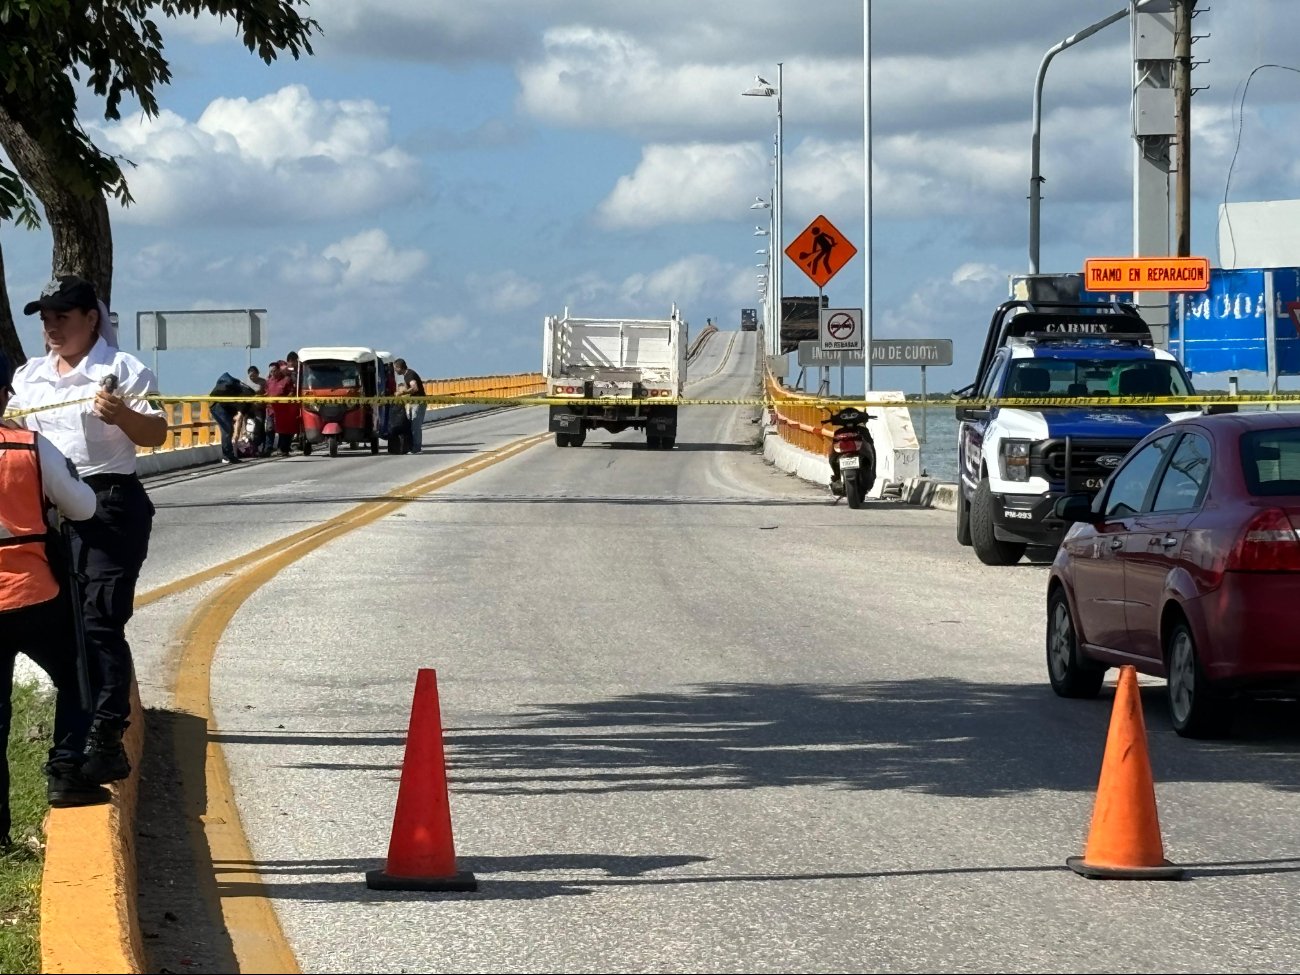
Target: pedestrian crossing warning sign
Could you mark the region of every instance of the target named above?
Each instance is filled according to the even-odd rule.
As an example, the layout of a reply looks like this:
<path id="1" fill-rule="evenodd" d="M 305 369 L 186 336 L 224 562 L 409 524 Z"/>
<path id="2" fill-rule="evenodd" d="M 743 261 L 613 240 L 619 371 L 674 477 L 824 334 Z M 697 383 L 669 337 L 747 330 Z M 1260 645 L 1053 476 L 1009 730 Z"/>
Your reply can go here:
<path id="1" fill-rule="evenodd" d="M 819 288 L 823 288 L 857 252 L 856 247 L 823 215 L 819 215 L 784 251 Z"/>

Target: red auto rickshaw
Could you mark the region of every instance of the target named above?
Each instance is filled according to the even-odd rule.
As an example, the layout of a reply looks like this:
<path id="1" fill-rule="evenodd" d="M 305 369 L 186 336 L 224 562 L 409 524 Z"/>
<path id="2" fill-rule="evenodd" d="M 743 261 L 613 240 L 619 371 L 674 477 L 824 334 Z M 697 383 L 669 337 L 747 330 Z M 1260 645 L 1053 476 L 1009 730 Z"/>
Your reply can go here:
<path id="1" fill-rule="evenodd" d="M 357 347 L 321 347 L 299 349 L 298 391 L 300 396 L 345 399 L 376 396 L 383 388 L 382 361 L 373 349 Z M 379 434 L 374 407 L 366 404 L 317 402 L 302 404 L 303 454 L 310 455 L 315 445 L 325 442 L 331 457 L 337 456 L 340 443 L 348 443 L 352 449 L 358 449 L 363 443 L 369 446 L 371 455 L 379 453 Z"/>

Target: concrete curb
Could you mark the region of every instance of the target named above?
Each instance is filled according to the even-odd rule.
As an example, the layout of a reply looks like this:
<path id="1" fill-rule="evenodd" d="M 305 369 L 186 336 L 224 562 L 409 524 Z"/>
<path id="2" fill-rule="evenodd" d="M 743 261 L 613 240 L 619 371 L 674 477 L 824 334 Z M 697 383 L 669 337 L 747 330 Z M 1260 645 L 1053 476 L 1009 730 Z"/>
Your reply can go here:
<path id="1" fill-rule="evenodd" d="M 829 462 L 825 458 L 808 452 L 785 441 L 769 426 L 764 435 L 764 460 L 781 470 L 822 486 L 829 486 L 831 473 Z M 901 499 L 904 503 L 956 512 L 957 485 L 926 478 L 909 478 L 903 482 Z M 872 492 L 872 497 L 879 497 L 883 483 L 879 478 Z"/>
<path id="2" fill-rule="evenodd" d="M 140 764 L 144 741 L 144 724 L 138 689 L 132 680 L 132 721 L 123 739 L 133 770 L 128 778 L 111 786 L 112 800 L 106 805 L 50 810 L 46 822 L 46 850 L 41 892 L 41 971 L 47 973 L 142 973 L 146 969 L 138 916 L 135 826 Z"/>

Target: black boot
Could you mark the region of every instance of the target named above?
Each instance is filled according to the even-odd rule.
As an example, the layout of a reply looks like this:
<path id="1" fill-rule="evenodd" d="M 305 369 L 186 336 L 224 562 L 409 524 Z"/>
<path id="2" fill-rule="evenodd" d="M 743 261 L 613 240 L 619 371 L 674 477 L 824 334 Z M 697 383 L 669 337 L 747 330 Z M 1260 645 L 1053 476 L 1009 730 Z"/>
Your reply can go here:
<path id="1" fill-rule="evenodd" d="M 82 770 L 87 778 L 96 783 L 106 783 L 126 778 L 130 774 L 131 768 L 122 743 L 123 728 L 97 722 L 92 727 L 87 739 L 86 760 Z"/>
<path id="2" fill-rule="evenodd" d="M 50 806 L 55 808 L 93 805 L 107 803 L 111 797 L 109 791 L 93 781 L 86 775 L 83 766 L 70 762 L 52 762 L 45 765 L 44 770 L 47 776 L 47 793 Z"/>

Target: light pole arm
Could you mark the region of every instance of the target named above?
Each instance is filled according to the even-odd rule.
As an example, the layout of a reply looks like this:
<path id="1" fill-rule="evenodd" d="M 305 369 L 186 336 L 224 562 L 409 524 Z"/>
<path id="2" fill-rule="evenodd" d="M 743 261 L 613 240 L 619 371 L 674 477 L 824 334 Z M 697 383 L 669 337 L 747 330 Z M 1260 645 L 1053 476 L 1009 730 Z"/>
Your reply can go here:
<path id="1" fill-rule="evenodd" d="M 1029 220 L 1029 273 L 1038 274 L 1040 270 L 1040 229 L 1041 185 L 1044 180 L 1041 174 L 1041 143 L 1042 97 L 1045 78 L 1048 67 L 1056 55 L 1073 46 L 1129 15 L 1130 10 L 1126 8 L 1060 41 L 1046 52 L 1038 68 L 1033 98 L 1031 148 L 1031 172 L 1029 184 L 1030 215 Z M 1153 0 L 1140 0 L 1136 8 L 1147 6 Z"/>

